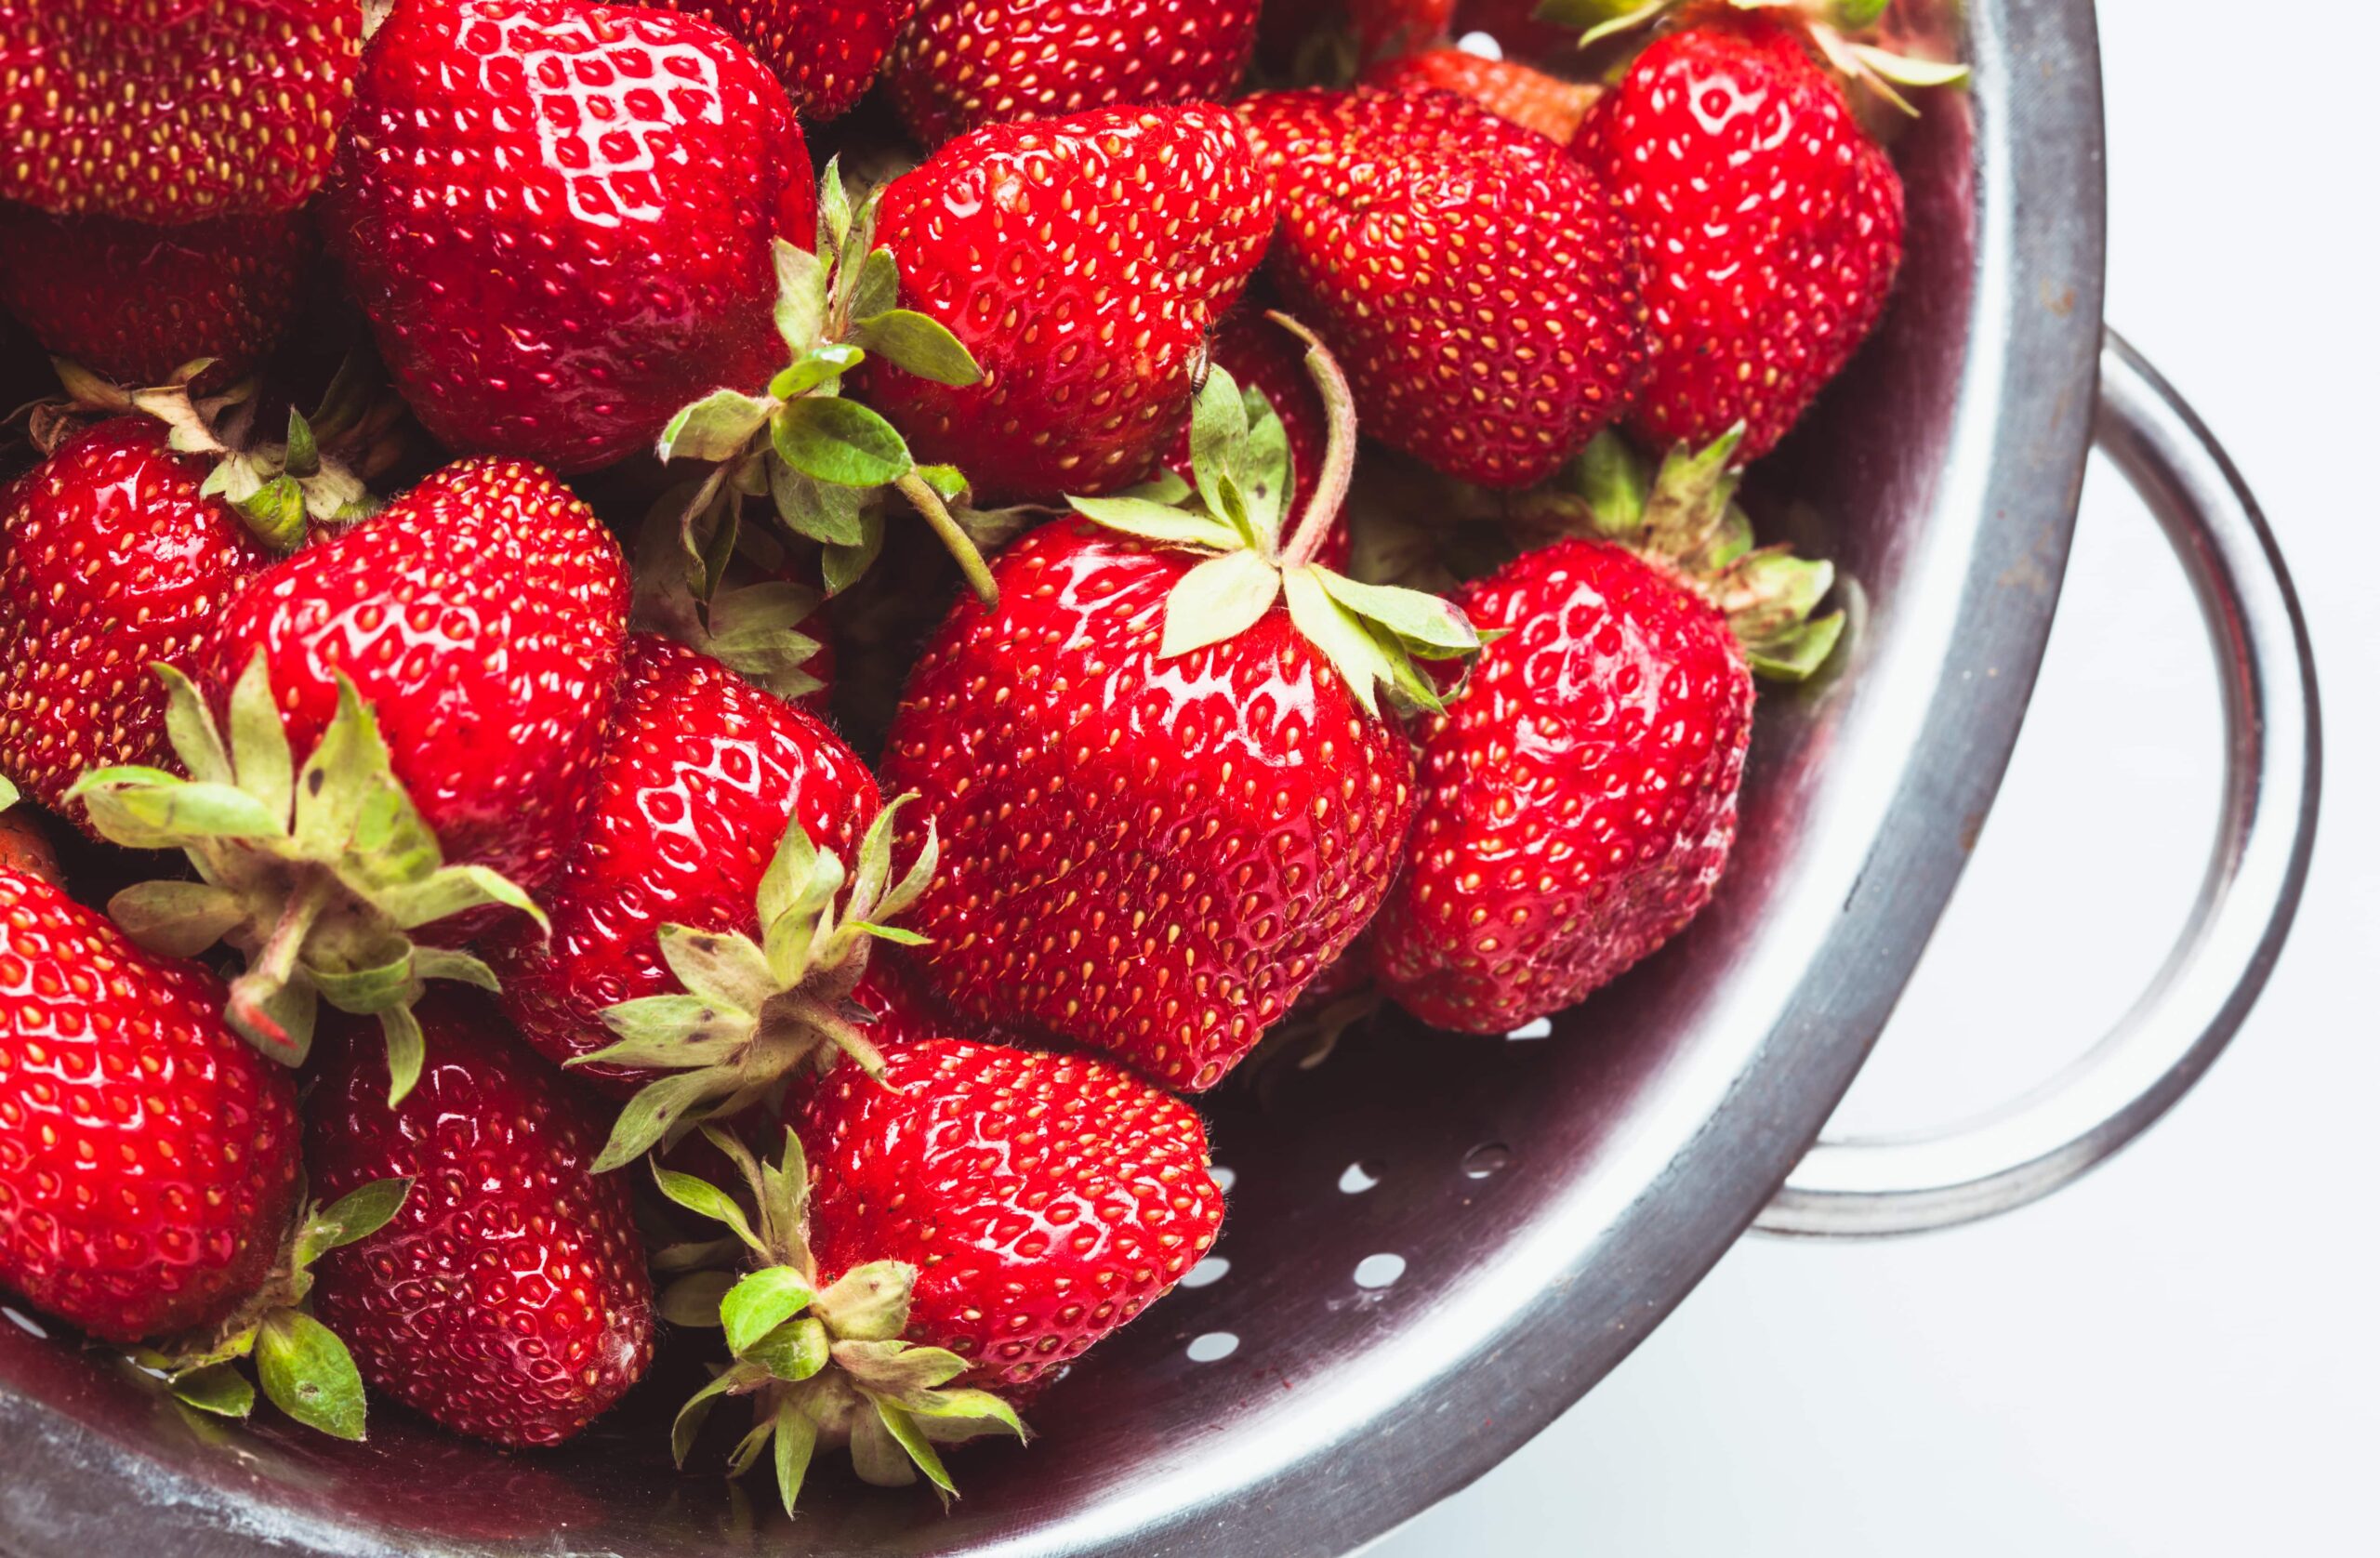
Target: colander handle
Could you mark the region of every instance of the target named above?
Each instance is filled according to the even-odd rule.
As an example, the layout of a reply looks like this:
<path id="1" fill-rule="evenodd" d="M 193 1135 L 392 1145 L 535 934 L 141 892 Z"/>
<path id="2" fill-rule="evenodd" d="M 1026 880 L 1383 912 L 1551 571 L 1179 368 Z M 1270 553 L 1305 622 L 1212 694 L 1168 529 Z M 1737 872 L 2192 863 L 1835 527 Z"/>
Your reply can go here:
<path id="1" fill-rule="evenodd" d="M 2302 891 L 2316 829 L 2321 760 L 2319 699 L 2307 625 L 2282 558 L 2254 497 L 2206 427 L 2163 379 L 2112 331 L 2104 343 L 2095 438 L 2149 505 L 2182 561 L 2204 614 L 2218 665 L 2227 732 L 2224 799 L 2214 856 L 2186 931 L 2149 990 L 2096 1047 L 2047 1085 L 1990 1115 L 1932 1135 L 1818 1142 L 1756 1221 L 1760 1230 L 1787 1235 L 1862 1238 L 1938 1229 L 2004 1212 L 2041 1198 L 2079 1178 L 2140 1135 L 2199 1081 L 2253 1008 L 2286 939 Z"/>

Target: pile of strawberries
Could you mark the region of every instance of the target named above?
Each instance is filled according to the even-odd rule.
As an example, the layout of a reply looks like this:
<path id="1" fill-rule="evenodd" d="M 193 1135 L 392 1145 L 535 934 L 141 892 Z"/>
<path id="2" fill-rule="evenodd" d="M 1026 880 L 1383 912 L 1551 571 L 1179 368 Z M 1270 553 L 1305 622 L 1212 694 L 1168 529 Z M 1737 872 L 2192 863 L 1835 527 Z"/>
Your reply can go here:
<path id="1" fill-rule="evenodd" d="M 0 474 L 0 786 L 29 801 L 0 821 L 0 1287 L 131 1357 L 190 1408 L 245 1417 L 258 1393 L 304 1424 L 360 1438 L 367 1388 L 460 1433 L 513 1447 L 570 1439 L 640 1380 L 662 1323 L 709 1330 L 716 1374 L 676 1422 L 681 1460 L 721 1400 L 750 1406 L 731 1466 L 771 1465 L 788 1509 L 816 1450 L 846 1446 L 861 1478 L 950 1487 L 945 1447 L 1022 1429 L 1017 1408 L 1203 1259 L 1224 1214 L 1191 1095 L 1218 1086 L 1267 1035 L 1342 1026 L 1374 989 L 1439 1028 L 1496 1035 L 1574 1004 L 1675 936 L 1710 900 L 1731 847 L 1758 673 L 1807 678 L 1836 645 L 1828 566 L 1758 546 L 1736 489 L 1876 324 L 1902 257 L 1902 188 L 1870 124 L 1950 73 L 1878 46 L 1879 0 L 1488 3 L 1258 0 L 48 0 L 0 11 L 0 381 L 21 390 Z M 1482 26 L 1547 69 L 1448 44 Z"/>

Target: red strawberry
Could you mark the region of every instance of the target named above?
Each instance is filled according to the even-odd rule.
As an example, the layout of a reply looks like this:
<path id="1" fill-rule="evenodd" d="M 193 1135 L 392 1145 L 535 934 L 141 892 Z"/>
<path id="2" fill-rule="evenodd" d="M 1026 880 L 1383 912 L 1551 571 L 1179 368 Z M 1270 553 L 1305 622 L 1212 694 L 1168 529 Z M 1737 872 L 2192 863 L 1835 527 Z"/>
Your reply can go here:
<path id="1" fill-rule="evenodd" d="M 1471 99 L 1496 115 L 1567 146 L 1599 90 L 1593 85 L 1566 81 L 1520 63 L 1449 47 L 1400 57 L 1375 67 L 1363 76 L 1364 85 L 1409 95 L 1442 88 Z"/>
<path id="2" fill-rule="evenodd" d="M 230 504 L 200 493 L 209 462 L 168 451 L 165 426 L 143 416 L 107 419 L 72 438 L 36 469 L 0 495 L 0 771 L 52 810 L 85 771 L 118 764 L 152 765 L 165 759 L 165 693 L 150 670 L 156 662 L 192 668 L 208 634 L 273 555 Z M 79 806 L 68 812 L 87 826 Z"/>
<path id="3" fill-rule="evenodd" d="M 790 823 L 816 848 L 851 859 L 879 810 L 878 787 L 861 759 L 815 717 L 749 684 L 705 654 L 641 634 L 631 640 L 625 687 L 601 763 L 592 818 L 542 895 L 553 924 L 549 937 L 519 921 L 491 951 L 507 1011 L 529 1044 L 556 1063 L 576 1061 L 612 1047 L 622 1036 L 605 1025 L 605 1012 L 624 1003 L 686 993 L 665 953 L 664 927 L 678 926 L 705 936 L 763 931 L 755 903 Z M 625 1097 L 668 1070 L 604 1064 L 588 1068 L 589 1078 Z"/>
<path id="4" fill-rule="evenodd" d="M 957 464 L 981 491 L 1007 498 L 1113 491 L 1144 478 L 1177 431 L 1192 394 L 1200 346 L 1261 258 L 1274 228 L 1274 203 L 1246 135 L 1226 111 L 1203 107 L 1102 110 L 1051 122 L 986 127 L 953 141 L 886 191 L 878 232 L 899 264 L 902 303 L 944 323 L 973 354 L 982 380 L 961 389 L 870 364 L 866 376 L 869 401 L 906 433 L 919 460 Z"/>
<path id="5" fill-rule="evenodd" d="M 1175 509 L 1137 498 L 1075 500 L 1085 520 L 1056 522 L 1025 537 L 998 559 L 999 606 L 962 601 L 919 660 L 887 746 L 886 783 L 919 793 L 940 829 L 945 866 L 911 918 L 929 941 L 919 958 L 942 996 L 976 1019 L 1110 1050 L 1170 1088 L 1211 1088 L 1360 931 L 1381 898 L 1409 819 L 1410 757 L 1404 734 L 1378 716 L 1376 685 L 1425 706 L 1436 701 L 1407 654 L 1459 655 L 1473 642 L 1468 628 L 1434 598 L 1355 585 L 1310 563 L 1323 530 L 1335 522 L 1354 447 L 1343 382 L 1321 358 L 1333 450 L 1299 531 L 1284 546 L 1279 530 L 1287 471 L 1278 444 L 1259 469 L 1237 386 L 1215 369 L 1197 404 L 1198 490 Z"/>
<path id="6" fill-rule="evenodd" d="M 1616 483 L 1596 508 L 1597 530 L 1631 543 L 1570 538 L 1526 554 L 1458 597 L 1488 640 L 1469 685 L 1424 733 L 1419 809 L 1405 869 L 1376 922 L 1375 970 L 1390 995 L 1423 1021 L 1458 1031 L 1500 1034 L 1573 1004 L 1674 937 L 1712 898 L 1736 833 L 1738 795 L 1752 720 L 1752 669 L 1787 677 L 1807 676 L 1831 651 L 1842 619 L 1805 620 L 1831 585 L 1831 569 L 1747 548 L 1749 527 L 1729 506 L 1734 435 L 1695 456 L 1670 459 L 1647 507 L 1640 477 Z"/>
<path id="7" fill-rule="evenodd" d="M 606 1124 L 595 1102 L 522 1047 L 476 997 L 433 1000 L 420 1010 L 427 1056 L 418 1086 L 401 1108 L 388 1104 L 390 1079 L 378 1046 L 354 1031 L 329 1051 L 311 1101 L 305 1163 L 317 1193 L 335 1197 L 368 1182 L 409 1177 L 414 1187 L 392 1222 L 372 1236 L 324 1258 L 317 1273 L 316 1312 L 349 1345 L 366 1382 L 454 1431 L 509 1446 L 556 1445 L 578 1433 L 640 1378 L 652 1358 L 653 1314 L 644 1248 L 632 1221 L 627 1182 L 589 1172 Z"/>
<path id="8" fill-rule="evenodd" d="M 1244 390 L 1259 393 L 1282 422 L 1289 444 L 1294 510 L 1285 528 L 1293 530 L 1321 473 L 1328 435 L 1327 418 L 1320 397 L 1305 366 L 1305 349 L 1296 337 L 1251 309 L 1236 310 L 1216 331 L 1209 346 L 1210 363 L 1226 370 Z M 1327 568 L 1344 569 L 1352 539 L 1346 526 L 1332 525 L 1316 551 L 1316 561 Z M 1190 429 L 1185 425 L 1164 462 L 1165 469 L 1187 482 L 1193 477 Z"/>
<path id="9" fill-rule="evenodd" d="M 1571 153 L 1609 180 L 1645 241 L 1652 363 L 1630 427 L 1656 446 L 1703 445 L 1740 420 L 1750 429 L 1739 452 L 1747 462 L 1771 449 L 1847 361 L 1879 319 L 1903 257 L 1903 186 L 1886 153 L 1862 131 L 1841 87 L 1818 62 L 1801 23 L 1723 9 L 1693 13 L 1692 23 L 1659 37 L 1586 117 Z"/>
<path id="10" fill-rule="evenodd" d="M 924 0 L 902 38 L 891 76 L 891 92 L 910 130 L 930 146 L 989 124 L 1061 116 L 1104 107 L 1211 101 L 1231 94 L 1246 68 L 1255 37 L 1260 0 Z"/>
<path id="11" fill-rule="evenodd" d="M 805 145 L 782 86 L 740 46 L 707 21 L 664 12 L 540 0 L 402 5 L 373 40 L 325 206 L 324 229 L 400 387 L 429 430 L 452 448 L 531 457 L 567 473 L 600 467 L 653 442 L 678 408 L 722 385 L 757 390 L 783 364 L 785 349 L 773 322 L 779 284 L 771 243 L 780 236 L 805 249 L 814 241 L 815 196 Z"/>
<path id="12" fill-rule="evenodd" d="M 849 1444 L 855 1468 L 867 1482 L 899 1486 L 922 1472 L 945 1495 L 954 1490 L 936 1446 L 1023 1427 L 1004 1395 L 1027 1393 L 1170 1290 L 1211 1248 L 1224 1210 L 1199 1119 L 1190 1109 L 1122 1071 L 1082 1057 L 1037 1054 L 949 1038 L 924 1038 L 888 1054 L 880 1083 L 844 1065 L 788 1101 L 784 1160 L 762 1170 L 741 1143 L 719 1132 L 709 1139 L 739 1165 L 756 1216 L 743 1225 L 758 1266 L 728 1290 L 717 1273 L 689 1278 L 665 1297 L 666 1309 L 723 1327 L 733 1363 L 681 1412 L 675 1442 L 681 1462 L 703 1417 L 721 1396 L 750 1396 L 757 1424 L 732 1465 L 740 1473 L 774 1444 L 781 1499 L 790 1512 L 816 1448 Z M 686 1208 L 718 1218 L 728 1198 L 704 1182 L 664 1172 L 662 1189 Z"/>
<path id="13" fill-rule="evenodd" d="M 894 1261 L 918 1268 L 905 1339 L 956 1353 L 971 1364 L 970 1381 L 1006 1387 L 1027 1386 L 1077 1357 L 1169 1290 L 1211 1248 L 1224 1212 L 1222 1195 L 1210 1177 L 1206 1135 L 1196 1112 L 1116 1068 L 1092 1060 L 943 1039 L 920 1041 L 888 1054 L 880 1082 L 842 1066 L 788 1108 L 811 1166 L 810 1241 L 823 1288 L 870 1262 Z M 976 1167 L 986 1153 L 998 1153 L 1000 1167 L 987 1177 Z"/>
<path id="14" fill-rule="evenodd" d="M 317 250 L 311 226 L 303 216 L 224 218 L 167 230 L 107 218 L 61 218 L 0 205 L 0 304 L 29 323 L 46 352 L 73 359 L 101 376 L 126 385 L 158 385 L 193 359 L 215 359 L 215 377 L 226 382 L 244 375 L 276 346 L 299 304 L 301 284 Z"/>
<path id="15" fill-rule="evenodd" d="M 1363 89 L 1351 93 L 1312 91 L 1262 95 L 1240 104 L 1280 191 L 1284 221 L 1274 269 L 1289 296 L 1345 362 L 1366 429 L 1450 475 L 1495 487 L 1525 487 L 1544 479 L 1624 409 L 1643 364 L 1634 244 L 1603 186 L 1546 140 L 1447 92 L 1412 97 Z"/>
<path id="16" fill-rule="evenodd" d="M 807 120 L 836 119 L 854 107 L 882 70 L 895 42 L 917 7 L 918 0 L 637 0 L 638 4 L 706 17 L 743 43 L 781 78 L 797 111 Z"/>
<path id="17" fill-rule="evenodd" d="M 588 509 L 546 471 L 516 462 L 482 457 L 441 469 L 372 519 L 289 558 L 223 612 L 202 663 L 205 686 L 220 707 L 253 658 L 262 653 L 291 740 L 304 750 L 321 738 L 338 707 L 337 674 L 351 678 L 390 747 L 390 764 L 450 859 L 490 865 L 529 888 L 549 873 L 580 830 L 593 799 L 602 732 L 620 681 L 628 588 L 620 547 Z"/>
<path id="18" fill-rule="evenodd" d="M 363 9 L 350 0 L 47 0 L 0 9 L 0 196 L 54 212 L 107 214 L 161 225 L 284 212 L 303 204 L 324 177 L 354 82 Z"/>
<path id="19" fill-rule="evenodd" d="M 123 1343 L 224 1322 L 269 1274 L 298 1196 L 298 1118 L 294 1088 L 286 1075 L 245 1046 L 221 1021 L 225 989 L 204 967 L 143 953 L 104 918 L 32 878 L 0 869 L 0 1282 L 97 1337 Z"/>

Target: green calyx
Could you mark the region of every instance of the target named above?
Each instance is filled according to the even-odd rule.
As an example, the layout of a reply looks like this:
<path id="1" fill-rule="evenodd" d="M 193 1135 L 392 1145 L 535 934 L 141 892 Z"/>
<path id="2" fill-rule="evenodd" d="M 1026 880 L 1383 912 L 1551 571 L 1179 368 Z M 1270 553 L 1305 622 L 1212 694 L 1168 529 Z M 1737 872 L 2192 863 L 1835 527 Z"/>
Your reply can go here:
<path id="1" fill-rule="evenodd" d="M 874 244 L 880 193 L 872 193 L 853 209 L 837 165 L 829 165 L 820 186 L 821 217 L 815 254 L 780 239 L 774 244 L 779 290 L 774 320 L 791 360 L 760 394 L 726 387 L 679 411 L 661 433 L 656 452 L 664 463 L 681 458 L 712 461 L 712 471 L 681 501 L 681 532 L 694 595 L 707 604 L 734 544 L 733 513 L 747 496 L 767 498 L 786 528 L 822 546 L 829 593 L 861 574 L 880 548 L 885 495 L 896 491 L 923 517 L 956 558 L 972 588 L 989 605 L 998 594 L 971 523 L 967 482 L 951 467 L 919 467 L 901 434 L 879 414 L 843 394 L 842 378 L 872 355 L 917 376 L 959 389 L 980 383 L 984 375 L 969 350 L 947 328 L 927 315 L 899 307 L 900 274 L 893 253 Z"/>
<path id="2" fill-rule="evenodd" d="M 808 667 L 823 645 L 802 630 L 824 603 L 825 592 L 783 577 L 792 556 L 767 530 L 740 525 L 734 506 L 697 517 L 691 535 L 684 525 L 692 486 L 666 493 L 651 512 L 637 544 L 631 623 L 634 630 L 660 634 L 712 657 L 755 684 L 788 701 L 818 692 L 824 684 Z M 858 554 L 862 567 L 875 556 L 872 545 Z M 695 548 L 695 565 L 689 567 L 687 545 Z M 880 524 L 872 532 L 875 545 L 881 545 Z"/>
<path id="3" fill-rule="evenodd" d="M 496 983 L 487 965 L 463 952 L 416 944 L 410 933 L 437 920 L 492 904 L 545 918 L 522 890 L 487 866 L 444 865 L 439 844 L 396 777 L 372 712 L 342 675 L 337 712 L 304 765 L 295 763 L 260 651 L 231 692 L 227 726 L 219 726 L 195 685 L 168 665 L 153 667 L 167 688 L 166 730 L 188 777 L 139 766 L 88 772 L 69 791 L 104 838 L 129 848 L 183 850 L 201 879 L 141 883 L 112 899 L 109 913 L 139 945 L 167 956 L 190 957 L 222 940 L 246 955 L 247 970 L 232 982 L 225 1017 L 243 1036 L 269 1056 L 295 1066 L 309 1053 L 320 1003 L 379 1019 L 389 1041 L 392 1107 L 411 1090 L 423 1061 L 422 1033 L 410 1010 L 430 980 L 455 980 L 493 991 Z"/>
<path id="4" fill-rule="evenodd" d="M 1675 449 L 1655 469 L 1618 433 L 1606 429 L 1574 460 L 1564 476 L 1570 500 L 1583 507 L 1586 531 L 1656 561 L 1726 614 L 1755 674 L 1782 682 L 1805 681 L 1828 660 L 1844 631 L 1845 617 L 1840 611 L 1815 619 L 1811 614 L 1833 588 L 1834 567 L 1823 560 L 1796 559 L 1786 547 L 1754 548 L 1751 520 L 1735 500 L 1741 477 L 1733 461 L 1746 430 L 1741 423 L 1701 450 Z"/>
<path id="5" fill-rule="evenodd" d="M 1550 25 L 1581 29 L 1579 47 L 1587 48 L 1614 37 L 1645 31 L 1673 16 L 1726 7 L 1746 11 L 1783 11 L 1800 19 L 1818 53 L 1844 77 L 1863 86 L 1901 112 L 1914 117 L 1918 111 L 1896 89 L 1964 86 L 1971 74 L 1965 65 L 1899 56 L 1866 41 L 1890 8 L 1892 0 L 1543 0 L 1533 15 Z"/>
<path id="6" fill-rule="evenodd" d="M 307 1311 L 314 1262 L 329 1250 L 359 1242 L 383 1228 L 398 1214 L 412 1187 L 410 1179 L 391 1179 L 364 1185 L 327 1208 L 307 1203 L 293 1221 L 275 1268 L 257 1293 L 226 1322 L 207 1332 L 131 1353 L 134 1363 L 163 1380 L 177 1401 L 210 1415 L 244 1419 L 253 1411 L 257 1389 L 291 1419 L 339 1439 L 360 1442 L 364 1436 L 365 1399 L 363 1382 L 345 1343 Z M 253 1361 L 256 1385 L 237 1367 L 242 1360 Z"/>
<path id="7" fill-rule="evenodd" d="M 740 1477 L 769 1457 L 786 1512 L 792 1513 L 809 1465 L 818 1450 L 847 1446 L 858 1475 L 874 1485 L 906 1486 L 922 1473 L 945 1502 L 957 1493 L 938 1449 L 995 1433 L 1026 1437 L 1014 1408 L 988 1391 L 950 1387 L 970 1367 L 955 1353 L 904 1341 L 918 1269 L 899 1261 L 879 1261 L 855 1267 L 821 1290 L 806 1235 L 807 1168 L 798 1136 L 788 1129 L 780 1162 L 762 1166 L 737 1138 L 707 1124 L 705 1136 L 738 1166 L 754 1217 L 729 1193 L 692 1176 L 654 1167 L 656 1183 L 671 1202 L 728 1227 L 739 1267 L 694 1271 L 665 1288 L 658 1305 L 664 1318 L 679 1325 L 722 1329 L 731 1361 L 681 1409 L 672 1430 L 672 1453 L 681 1468 L 706 1419 L 721 1399 L 745 1396 L 753 1403 L 753 1425 L 730 1457 L 730 1476 Z"/>
<path id="8" fill-rule="evenodd" d="M 1291 465 L 1285 429 L 1261 392 L 1241 390 L 1221 367 L 1211 368 L 1194 405 L 1191 430 L 1193 483 L 1170 476 L 1115 497 L 1068 499 L 1076 512 L 1096 523 L 1165 548 L 1205 555 L 1175 587 L 1167 603 L 1159 657 L 1175 657 L 1235 639 L 1285 601 L 1293 626 L 1331 665 L 1362 705 L 1377 716 L 1382 691 L 1401 709 L 1441 710 L 1441 694 L 1415 660 L 1468 662 L 1481 642 L 1459 607 L 1422 591 L 1360 583 L 1311 561 L 1339 515 L 1355 460 L 1355 423 L 1351 392 L 1334 359 L 1304 325 L 1276 312 L 1270 317 L 1307 343 L 1307 365 L 1321 391 L 1329 424 L 1328 454 L 1295 534 L 1283 540 L 1284 519 L 1291 508 Z"/>
<path id="9" fill-rule="evenodd" d="M 705 1118 L 728 1116 L 752 1106 L 804 1063 L 829 1065 L 846 1054 L 873 1075 L 881 1072 L 882 1058 L 865 1032 L 869 1018 L 849 998 L 866 970 L 874 944 L 923 944 L 923 938 L 888 923 L 912 905 L 932 881 L 939 859 L 932 829 L 904 876 L 892 879 L 895 814 L 916 797 L 904 795 L 883 810 L 865 834 L 854 872 L 814 846 L 798 819 L 790 821 L 757 894 L 761 938 L 667 924 L 658 933 L 659 951 L 686 993 L 626 1001 L 602 1014 L 619 1042 L 570 1063 L 670 1071 L 645 1087 L 624 1107 L 594 1171 L 617 1169 Z"/>
<path id="10" fill-rule="evenodd" d="M 178 453 L 209 456 L 217 462 L 201 485 L 201 495 L 224 498 L 260 542 L 279 552 L 293 551 L 304 542 L 310 523 L 350 523 L 374 513 L 379 506 L 365 482 L 385 470 L 402 450 L 396 429 L 405 415 L 402 400 L 380 392 L 367 357 L 350 356 L 342 365 L 311 418 L 290 407 L 279 439 L 265 437 L 258 426 L 258 385 L 251 378 L 204 395 L 194 391 L 214 363 L 204 358 L 182 366 L 165 386 L 126 390 L 66 359 L 53 363 L 75 411 L 144 415 L 166 426 L 168 447 Z M 48 432 L 49 447 L 64 436 L 72 413 Z"/>

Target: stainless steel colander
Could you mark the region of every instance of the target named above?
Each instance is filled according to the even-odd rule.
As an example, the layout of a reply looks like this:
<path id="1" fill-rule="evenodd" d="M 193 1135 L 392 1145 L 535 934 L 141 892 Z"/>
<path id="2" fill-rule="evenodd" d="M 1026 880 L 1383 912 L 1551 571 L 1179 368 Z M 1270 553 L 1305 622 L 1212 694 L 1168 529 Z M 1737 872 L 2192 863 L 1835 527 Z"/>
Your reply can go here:
<path id="1" fill-rule="evenodd" d="M 1936 1226 L 2015 1207 L 2075 1177 L 2142 1130 L 2198 1077 L 2246 1012 L 2287 930 L 2311 843 L 2320 758 L 2313 676 L 2294 599 L 2254 507 L 2201 426 L 2101 323 L 2101 127 L 2094 17 L 2085 0 L 1902 0 L 1977 68 L 1972 96 L 1937 100 L 1899 148 L 1911 191 L 1911 258 L 1886 328 L 1763 479 L 1811 532 L 1790 538 L 1842 563 L 1859 619 L 1848 662 L 1818 686 L 1765 701 L 1738 860 L 1716 904 L 1683 941 L 1580 1010 L 1496 1042 L 1393 1028 L 1349 1042 L 1318 1071 L 1276 1065 L 1208 1101 L 1233 1207 L 1216 1258 L 1040 1404 L 1037 1445 L 967 1452 L 963 1500 L 945 1517 L 926 1496 L 874 1494 L 817 1476 L 799 1525 L 732 1494 L 714 1474 L 672 1472 L 658 1425 L 696 1360 L 689 1343 L 666 1352 L 654 1381 L 582 1445 L 509 1459 L 382 1412 L 367 1446 L 344 1447 L 275 1427 L 203 1433 L 146 1391 L 0 1307 L 1 1555 L 434 1554 L 1210 1555 L 1344 1553 L 1476 1478 L 1577 1400 L 1651 1330 L 1747 1227 L 1841 1235 Z M 2201 909 L 2153 991 L 2091 1056 L 2041 1093 L 1961 1130 L 1890 1143 L 1811 1144 L 1895 1005 L 1991 803 L 2048 634 L 2093 431 L 2163 521 L 2208 611 L 2230 726 L 2225 813 Z"/>

